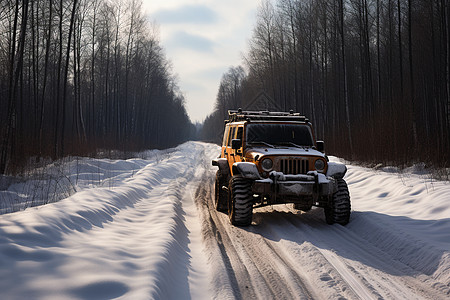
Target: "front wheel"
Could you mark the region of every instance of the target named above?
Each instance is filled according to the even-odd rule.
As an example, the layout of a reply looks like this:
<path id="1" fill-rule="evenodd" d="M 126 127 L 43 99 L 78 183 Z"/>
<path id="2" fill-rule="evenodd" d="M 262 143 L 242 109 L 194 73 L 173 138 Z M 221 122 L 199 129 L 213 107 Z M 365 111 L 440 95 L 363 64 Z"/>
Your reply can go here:
<path id="1" fill-rule="evenodd" d="M 337 179 L 338 187 L 338 191 L 333 194 L 331 202 L 328 206 L 324 208 L 324 210 L 326 221 L 329 225 L 336 223 L 343 225 L 348 224 L 350 218 L 351 208 L 350 197 L 347 184 L 344 179 Z"/>
<path id="2" fill-rule="evenodd" d="M 239 176 L 233 176 L 229 183 L 229 190 L 228 213 L 231 224 L 238 226 L 247 226 L 251 224 L 252 220 L 253 206 L 252 185 L 252 181 Z"/>

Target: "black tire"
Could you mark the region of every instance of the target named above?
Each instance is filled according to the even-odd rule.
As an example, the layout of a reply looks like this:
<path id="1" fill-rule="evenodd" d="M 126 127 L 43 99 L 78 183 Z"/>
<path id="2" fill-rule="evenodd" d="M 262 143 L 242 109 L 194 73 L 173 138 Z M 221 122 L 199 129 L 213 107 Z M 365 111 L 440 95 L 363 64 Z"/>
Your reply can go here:
<path id="1" fill-rule="evenodd" d="M 228 208 L 228 192 L 221 187 L 226 186 L 226 179 L 223 179 L 223 177 L 220 170 L 216 172 L 215 189 L 215 194 L 214 205 L 216 210 L 220 212 L 227 212 Z"/>
<path id="2" fill-rule="evenodd" d="M 229 183 L 229 190 L 228 213 L 231 224 L 238 226 L 246 226 L 250 225 L 252 221 L 253 207 L 252 181 L 239 176 L 233 176 Z"/>
<path id="3" fill-rule="evenodd" d="M 332 195 L 332 200 L 329 207 L 324 208 L 326 221 L 329 225 L 336 223 L 341 224 L 339 225 L 344 225 L 348 224 L 350 218 L 351 208 L 350 197 L 347 184 L 342 178 L 337 180 L 338 187 L 338 191 Z"/>

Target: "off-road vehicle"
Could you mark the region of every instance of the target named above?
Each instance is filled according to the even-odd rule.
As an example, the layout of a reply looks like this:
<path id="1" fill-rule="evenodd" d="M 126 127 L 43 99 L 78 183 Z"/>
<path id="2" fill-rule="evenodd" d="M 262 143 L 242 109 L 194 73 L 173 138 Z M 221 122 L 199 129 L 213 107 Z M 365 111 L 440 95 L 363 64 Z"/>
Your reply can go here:
<path id="1" fill-rule="evenodd" d="M 312 124 L 305 116 L 292 112 L 244 111 L 240 110 L 229 110 L 229 118 L 226 122 L 220 157 L 212 161 L 213 166 L 218 166 L 215 184 L 215 208 L 219 211 L 228 212 L 231 223 L 238 226 L 246 226 L 251 224 L 252 220 L 253 209 L 269 205 L 292 203 L 297 210 L 309 211 L 313 206 L 323 207 L 327 224 L 337 223 L 343 225 L 349 223 L 350 213 L 350 198 L 347 184 L 343 178 L 347 170 L 345 164 L 329 162 L 324 152 L 324 142 L 315 140 Z"/>

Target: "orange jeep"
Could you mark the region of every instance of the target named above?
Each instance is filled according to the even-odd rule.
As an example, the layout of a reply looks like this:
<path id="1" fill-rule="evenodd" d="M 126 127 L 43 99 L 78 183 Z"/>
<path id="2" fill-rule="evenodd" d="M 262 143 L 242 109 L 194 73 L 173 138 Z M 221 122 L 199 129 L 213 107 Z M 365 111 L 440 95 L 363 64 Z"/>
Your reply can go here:
<path id="1" fill-rule="evenodd" d="M 307 211 L 315 206 L 324 208 L 326 222 L 330 224 L 337 223 L 343 225 L 349 223 L 350 213 L 350 198 L 347 184 L 343 178 L 347 170 L 345 164 L 329 162 L 327 157 L 324 153 L 324 142 L 315 140 L 312 125 L 307 118 L 297 113 L 289 112 L 245 111 L 240 110 L 229 110 L 229 118 L 226 122 L 220 157 L 212 161 L 213 166 L 218 166 L 215 185 L 215 208 L 219 211 L 228 213 L 231 223 L 238 226 L 246 226 L 251 224 L 252 220 L 253 209 L 269 205 L 292 203 L 296 209 Z"/>

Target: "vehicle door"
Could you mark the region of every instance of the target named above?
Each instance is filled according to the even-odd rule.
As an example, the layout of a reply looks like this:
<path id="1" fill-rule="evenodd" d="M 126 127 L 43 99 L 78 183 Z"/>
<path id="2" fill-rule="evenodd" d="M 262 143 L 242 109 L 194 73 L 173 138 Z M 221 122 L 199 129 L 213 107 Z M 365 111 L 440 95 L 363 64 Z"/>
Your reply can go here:
<path id="1" fill-rule="evenodd" d="M 234 125 L 232 125 L 229 127 L 228 138 L 226 148 L 225 157 L 226 157 L 229 164 L 230 171 L 232 171 L 232 165 L 234 164 L 235 160 L 235 156 L 234 151 L 232 148 L 232 141 L 235 137 L 236 133 L 236 128 L 238 128 Z"/>
<path id="2" fill-rule="evenodd" d="M 240 162 L 244 161 L 243 156 L 243 134 L 244 126 L 242 125 L 238 125 L 236 130 L 236 134 L 235 139 L 239 139 L 241 142 L 239 149 L 232 150 L 234 151 L 234 162 Z"/>
<path id="3" fill-rule="evenodd" d="M 222 143 L 221 154 L 220 158 L 228 158 L 227 155 L 227 145 L 229 133 L 229 126 L 226 126 L 225 129 Z"/>

